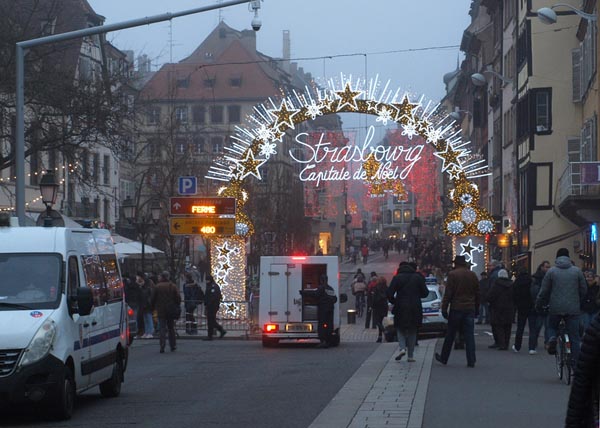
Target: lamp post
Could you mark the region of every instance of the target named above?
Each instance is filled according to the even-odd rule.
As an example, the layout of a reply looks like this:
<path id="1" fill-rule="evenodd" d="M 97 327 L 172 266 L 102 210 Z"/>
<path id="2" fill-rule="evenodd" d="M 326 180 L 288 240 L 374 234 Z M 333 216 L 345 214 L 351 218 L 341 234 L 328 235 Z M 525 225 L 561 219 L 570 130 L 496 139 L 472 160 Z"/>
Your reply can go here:
<path id="1" fill-rule="evenodd" d="M 506 84 L 512 84 L 513 82 L 512 80 L 507 78 L 491 69 L 488 67 L 480 73 L 475 73 L 471 75 L 471 81 L 474 86 L 481 87 L 487 85 L 487 80 L 484 74 L 490 74 L 495 77 L 496 77 Z"/>
<path id="2" fill-rule="evenodd" d="M 557 13 L 553 10 L 559 7 L 563 7 L 567 8 L 571 10 L 571 12 L 563 12 L 563 14 L 570 14 L 574 13 L 588 21 L 588 23 L 595 21 L 597 21 L 597 17 L 595 14 L 587 13 L 581 10 L 576 8 L 569 4 L 559 3 L 549 7 L 544 7 L 537 10 L 537 15 L 540 21 L 545 24 L 549 25 L 553 24 L 557 22 Z"/>
<path id="3" fill-rule="evenodd" d="M 418 240 L 421 226 L 421 222 L 419 218 L 417 217 L 416 217 L 411 221 L 410 226 L 411 235 L 413 236 L 414 240 L 414 249 L 415 261 L 417 260 L 418 250 Z"/>
<path id="4" fill-rule="evenodd" d="M 43 219 L 43 223 L 44 227 L 49 227 L 53 226 L 52 206 L 55 204 L 57 198 L 59 185 L 52 170 L 47 170 L 45 174 L 42 177 L 39 184 L 42 201 L 46 208 L 45 216 Z"/>
<path id="5" fill-rule="evenodd" d="M 141 270 L 145 273 L 145 244 L 150 227 L 158 223 L 162 210 L 160 202 L 158 199 L 152 199 L 149 206 L 150 216 L 146 215 L 141 215 L 139 219 L 137 219 L 135 202 L 129 196 L 123 201 L 122 206 L 123 214 L 127 221 L 135 227 L 136 237 L 139 237 L 141 244 Z"/>
<path id="6" fill-rule="evenodd" d="M 449 114 L 449 117 L 452 119 L 457 121 L 461 119 L 461 114 L 473 116 L 471 112 L 466 110 L 459 109 L 459 107 L 456 107 L 454 111 Z"/>

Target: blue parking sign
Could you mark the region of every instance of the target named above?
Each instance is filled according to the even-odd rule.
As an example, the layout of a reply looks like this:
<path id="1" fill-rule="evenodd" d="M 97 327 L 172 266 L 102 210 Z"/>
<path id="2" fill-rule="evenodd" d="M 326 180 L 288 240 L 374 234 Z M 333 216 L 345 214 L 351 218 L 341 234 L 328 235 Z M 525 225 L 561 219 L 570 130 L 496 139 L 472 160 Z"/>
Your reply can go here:
<path id="1" fill-rule="evenodd" d="M 181 195 L 196 195 L 197 191 L 197 178 L 194 176 L 183 176 L 179 177 L 178 186 L 178 193 Z"/>

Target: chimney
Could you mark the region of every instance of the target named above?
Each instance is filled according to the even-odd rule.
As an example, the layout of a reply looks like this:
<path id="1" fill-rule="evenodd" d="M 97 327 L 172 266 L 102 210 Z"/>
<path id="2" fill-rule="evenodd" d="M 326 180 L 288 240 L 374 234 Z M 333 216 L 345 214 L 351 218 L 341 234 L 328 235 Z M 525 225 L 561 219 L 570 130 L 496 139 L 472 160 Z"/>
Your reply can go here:
<path id="1" fill-rule="evenodd" d="M 252 30 L 242 30 L 241 33 L 242 38 L 241 40 L 244 45 L 253 52 L 256 52 L 256 32 Z"/>
<path id="2" fill-rule="evenodd" d="M 291 45 L 290 31 L 288 30 L 283 30 L 283 65 L 285 70 L 289 72 L 290 72 Z"/>

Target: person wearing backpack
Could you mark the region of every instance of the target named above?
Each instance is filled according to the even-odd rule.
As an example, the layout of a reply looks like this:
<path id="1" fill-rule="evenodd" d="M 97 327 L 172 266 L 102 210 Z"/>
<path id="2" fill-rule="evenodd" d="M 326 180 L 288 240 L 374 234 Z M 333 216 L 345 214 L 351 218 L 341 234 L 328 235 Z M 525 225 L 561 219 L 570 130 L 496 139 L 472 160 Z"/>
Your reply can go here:
<path id="1" fill-rule="evenodd" d="M 352 293 L 355 297 L 355 306 L 356 312 L 358 317 L 362 317 L 365 304 L 365 295 L 367 288 L 365 277 L 360 268 L 356 272 L 351 288 Z"/>

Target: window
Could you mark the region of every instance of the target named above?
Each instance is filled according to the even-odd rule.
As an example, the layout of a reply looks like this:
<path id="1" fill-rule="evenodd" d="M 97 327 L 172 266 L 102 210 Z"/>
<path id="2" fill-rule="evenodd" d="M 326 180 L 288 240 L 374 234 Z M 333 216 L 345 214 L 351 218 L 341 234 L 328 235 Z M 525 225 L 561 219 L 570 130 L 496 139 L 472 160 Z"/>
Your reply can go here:
<path id="1" fill-rule="evenodd" d="M 223 150 L 223 138 L 221 137 L 212 137 L 211 140 L 212 152 L 215 153 L 221 153 Z"/>
<path id="2" fill-rule="evenodd" d="M 582 89 L 581 58 L 581 49 L 577 48 L 572 50 L 572 102 L 578 102 L 582 101 Z"/>
<path id="3" fill-rule="evenodd" d="M 192 119 L 193 123 L 198 124 L 204 124 L 205 122 L 205 107 L 203 106 L 193 106 L 192 109 Z"/>
<path id="4" fill-rule="evenodd" d="M 588 23 L 584 39 L 581 45 L 581 72 L 582 96 L 585 96 L 591 85 L 596 72 L 596 32 L 597 34 L 596 25 L 589 25 Z"/>
<path id="5" fill-rule="evenodd" d="M 90 255 L 88 256 L 82 255 L 81 260 L 83 267 L 86 285 L 92 290 L 94 302 L 94 306 L 99 307 L 103 305 L 107 300 L 107 292 L 101 265 L 100 258 L 96 255 Z"/>
<path id="6" fill-rule="evenodd" d="M 522 27 L 519 33 L 517 41 L 517 53 L 516 60 L 517 70 L 521 70 L 522 67 L 527 63 L 528 55 L 528 40 L 529 26 L 529 22 L 526 22 L 526 26 Z"/>
<path id="7" fill-rule="evenodd" d="M 216 85 L 216 78 L 212 77 L 213 78 L 208 78 L 204 79 L 204 87 L 207 88 L 214 88 Z"/>
<path id="8" fill-rule="evenodd" d="M 393 222 L 396 223 L 402 223 L 402 210 L 398 209 L 395 209 L 393 212 Z"/>
<path id="9" fill-rule="evenodd" d="M 210 117 L 210 122 L 213 124 L 219 124 L 223 123 L 223 106 L 211 106 L 209 111 Z"/>
<path id="10" fill-rule="evenodd" d="M 181 107 L 176 107 L 175 112 L 176 120 L 181 124 L 187 124 L 188 120 L 188 110 L 187 106 L 179 106 Z"/>
<path id="11" fill-rule="evenodd" d="M 81 158 L 81 162 L 82 178 L 86 179 L 88 178 L 90 174 L 89 163 L 89 153 L 87 149 L 82 150 Z"/>
<path id="12" fill-rule="evenodd" d="M 107 224 L 109 223 L 110 217 L 110 200 L 105 198 L 103 201 L 103 216 L 102 221 Z"/>
<path id="13" fill-rule="evenodd" d="M 176 82 L 177 89 L 178 88 L 189 88 L 190 80 L 189 76 L 185 78 L 178 78 Z"/>
<path id="14" fill-rule="evenodd" d="M 527 94 L 518 100 L 517 107 L 517 140 L 521 141 L 526 138 L 529 134 L 530 130 L 529 111 L 529 94 Z"/>
<path id="15" fill-rule="evenodd" d="M 56 22 L 56 18 L 53 18 L 49 19 L 44 19 L 40 21 L 41 31 L 41 36 L 46 36 L 53 35 L 55 31 Z"/>
<path id="16" fill-rule="evenodd" d="M 93 153 L 92 177 L 92 180 L 96 183 L 98 183 L 99 179 L 100 163 L 99 158 L 100 160 L 100 157 L 98 153 Z"/>
<path id="17" fill-rule="evenodd" d="M 582 129 L 581 138 L 580 157 L 579 161 L 593 161 L 597 160 L 596 153 L 597 135 L 597 117 L 593 115 L 593 117 L 585 121 Z"/>
<path id="18" fill-rule="evenodd" d="M 160 120 L 160 115 L 161 111 L 160 107 L 150 107 L 147 112 L 147 123 L 150 125 L 154 125 L 159 124 Z"/>
<path id="19" fill-rule="evenodd" d="M 551 111 L 551 88 L 539 88 L 532 91 L 534 105 L 533 110 L 535 117 L 533 125 L 536 134 L 547 134 L 551 133 L 552 122 Z"/>
<path id="20" fill-rule="evenodd" d="M 502 166 L 502 117 L 499 117 L 494 121 L 493 128 L 492 151 L 493 155 L 492 166 L 496 168 Z"/>
<path id="21" fill-rule="evenodd" d="M 67 295 L 69 299 L 70 307 L 76 302 L 77 290 L 80 285 L 79 272 L 77 260 L 77 256 L 70 256 L 68 262 L 68 274 L 67 291 Z"/>
<path id="22" fill-rule="evenodd" d="M 181 155 L 185 154 L 187 146 L 186 141 L 183 139 L 176 139 L 175 146 L 175 150 L 176 154 Z"/>
<path id="23" fill-rule="evenodd" d="M 232 105 L 228 106 L 228 117 L 229 123 L 240 123 L 241 121 L 241 107 L 238 105 Z"/>
<path id="24" fill-rule="evenodd" d="M 231 87 L 241 87 L 242 83 L 242 79 L 241 76 L 236 76 L 238 77 L 234 77 L 230 78 L 230 83 Z"/>
<path id="25" fill-rule="evenodd" d="M 108 155 L 104 155 L 103 172 L 103 184 L 107 185 L 110 184 L 110 156 Z"/>
<path id="26" fill-rule="evenodd" d="M 195 154 L 200 154 L 204 152 L 205 150 L 205 141 L 204 137 L 194 137 L 193 142 L 193 150 Z"/>

